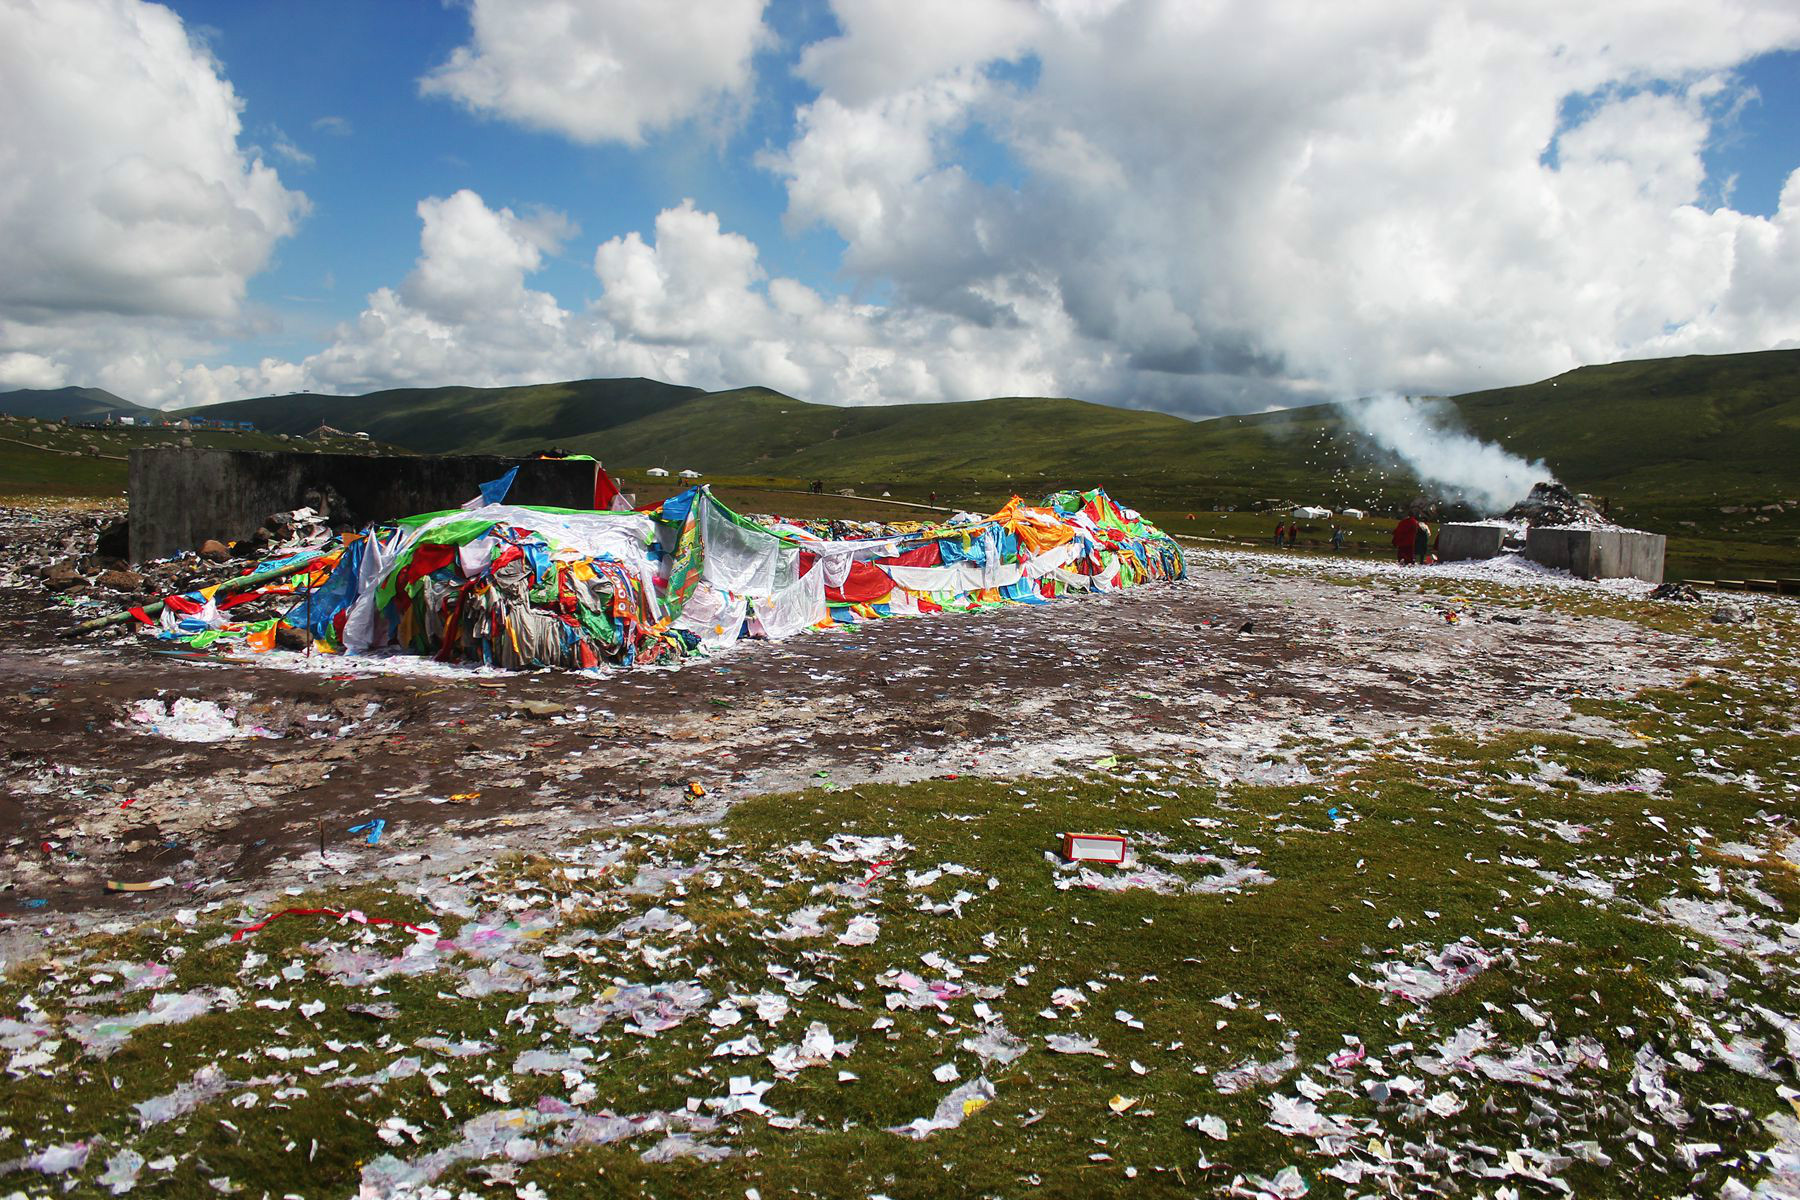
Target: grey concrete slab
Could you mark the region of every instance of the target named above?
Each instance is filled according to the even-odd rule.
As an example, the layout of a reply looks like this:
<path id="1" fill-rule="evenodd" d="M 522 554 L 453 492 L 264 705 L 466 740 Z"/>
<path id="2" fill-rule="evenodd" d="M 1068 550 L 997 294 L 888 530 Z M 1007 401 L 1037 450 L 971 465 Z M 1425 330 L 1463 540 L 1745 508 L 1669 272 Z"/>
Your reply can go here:
<path id="1" fill-rule="evenodd" d="M 1655 583 L 1663 581 L 1666 541 L 1665 535 L 1627 529 L 1548 526 L 1534 526 L 1528 530 L 1525 551 L 1527 557 L 1543 565 L 1566 570 L 1577 577 L 1587 579 L 1636 578 Z"/>
<path id="2" fill-rule="evenodd" d="M 1437 554 L 1441 562 L 1492 558 L 1500 555 L 1506 530 L 1498 526 L 1455 523 L 1447 523 L 1441 526 L 1437 540 Z"/>
<path id="3" fill-rule="evenodd" d="M 586 509 L 592 504 L 596 464 L 590 461 L 526 460 L 495 456 L 393 456 L 221 450 L 193 448 L 133 449 L 129 466 L 129 555 L 135 561 L 166 557 L 213 539 L 228 542 L 250 537 L 269 514 L 299 508 L 308 489 L 330 486 L 342 496 L 358 524 L 381 521 L 459 506 L 477 494 L 481 483 L 498 478 L 515 465 L 521 469 L 507 498 L 510 503 Z"/>

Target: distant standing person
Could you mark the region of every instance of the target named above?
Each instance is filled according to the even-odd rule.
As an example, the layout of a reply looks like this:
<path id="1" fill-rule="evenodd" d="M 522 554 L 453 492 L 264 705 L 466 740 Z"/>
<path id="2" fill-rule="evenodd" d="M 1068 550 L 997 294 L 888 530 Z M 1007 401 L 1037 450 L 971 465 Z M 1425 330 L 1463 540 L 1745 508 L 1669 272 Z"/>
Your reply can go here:
<path id="1" fill-rule="evenodd" d="M 1298 522 L 1296 521 L 1289 524 L 1287 538 L 1287 544 L 1291 549 L 1297 546 Z"/>
<path id="2" fill-rule="evenodd" d="M 1331 543 L 1335 553 L 1342 553 L 1345 543 L 1346 535 L 1345 531 L 1341 526 L 1333 525 L 1331 535 Z"/>
<path id="3" fill-rule="evenodd" d="M 929 493 L 929 502 L 931 506 L 936 507 L 938 500 L 938 495 L 934 490 Z"/>
<path id="4" fill-rule="evenodd" d="M 1426 523 L 1419 520 L 1415 533 L 1414 556 L 1417 563 L 1421 565 L 1428 563 L 1431 551 L 1431 527 Z"/>
<path id="5" fill-rule="evenodd" d="M 1274 535 L 1274 543 L 1277 547 L 1281 547 L 1284 543 L 1286 532 L 1286 527 L 1285 523 L 1278 523 Z"/>
<path id="6" fill-rule="evenodd" d="M 1395 526 L 1392 536 L 1392 545 L 1395 547 L 1400 565 L 1413 565 L 1420 523 L 1416 517 L 1408 515 Z"/>

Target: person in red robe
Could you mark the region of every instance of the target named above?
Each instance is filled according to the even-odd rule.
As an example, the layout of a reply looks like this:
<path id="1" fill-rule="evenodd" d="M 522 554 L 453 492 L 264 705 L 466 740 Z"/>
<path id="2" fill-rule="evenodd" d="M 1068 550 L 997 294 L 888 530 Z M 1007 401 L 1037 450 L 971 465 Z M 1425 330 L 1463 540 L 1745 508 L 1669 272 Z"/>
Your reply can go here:
<path id="1" fill-rule="evenodd" d="M 1391 540 L 1397 552 L 1398 560 L 1401 565 L 1413 565 L 1415 558 L 1415 543 L 1421 523 L 1416 517 L 1408 515 L 1396 525 Z"/>

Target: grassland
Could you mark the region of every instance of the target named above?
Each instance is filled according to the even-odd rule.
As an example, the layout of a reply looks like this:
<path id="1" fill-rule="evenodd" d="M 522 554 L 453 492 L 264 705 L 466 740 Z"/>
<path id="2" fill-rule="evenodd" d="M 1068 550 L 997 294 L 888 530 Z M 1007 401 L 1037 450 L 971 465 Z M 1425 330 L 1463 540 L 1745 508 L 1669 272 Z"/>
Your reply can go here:
<path id="1" fill-rule="evenodd" d="M 1470 736 L 1430 722 L 1381 742 L 1269 746 L 1268 759 L 1305 764 L 1308 778 L 1288 786 L 1214 786 L 1180 757 L 1077 762 L 1044 779 L 820 787 L 741 803 L 715 828 L 644 826 L 475 866 L 453 877 L 284 897 L 282 902 L 410 921 L 434 934 L 300 915 L 231 941 L 261 910 L 213 901 L 159 924 L 64 945 L 0 982 L 0 1011 L 19 1015 L 12 1082 L 0 1095 L 0 1162 L 84 1143 L 86 1167 L 14 1178 L 35 1194 L 103 1195 L 102 1171 L 140 1178 L 139 1194 L 453 1195 L 856 1196 L 1119 1196 L 1482 1193 L 1499 1186 L 1605 1197 L 1716 1193 L 1774 1170 L 1759 1154 L 1797 1135 L 1781 1086 L 1792 1079 L 1796 974 L 1786 915 L 1800 904 L 1789 811 L 1800 780 L 1794 614 L 1772 609 L 1758 630 L 1712 629 L 1702 613 L 1581 594 L 1571 609 L 1715 643 L 1717 661 L 1679 687 L 1573 704 L 1612 733 Z M 1149 885 L 1094 887 L 1047 855 L 1069 829 L 1123 831 L 1135 847 Z M 118 1024 L 162 995 L 200 998 L 199 1016 L 131 1031 Z M 1482 607 L 1540 603 L 1494 588 L 1464 587 Z M 945 1124 L 916 1141 L 900 1129 L 942 1110 Z"/>
<path id="2" fill-rule="evenodd" d="M 813 479 L 866 494 L 984 496 L 1036 492 L 1071 482 L 1100 485 L 1149 511 L 1238 511 L 1272 498 L 1394 512 L 1423 490 L 1414 473 L 1346 428 L 1341 411 L 1329 405 L 1191 423 L 1165 414 L 1052 398 L 1014 397 L 960 404 L 843 408 L 814 404 L 757 387 L 710 394 L 643 380 L 600 380 L 526 388 L 414 390 L 349 399 L 271 398 L 206 410 L 297 431 L 326 418 L 423 450 L 458 448 L 524 453 L 555 442 L 631 472 L 653 465 L 796 484 Z M 1607 497 L 1621 521 L 1672 536 L 1672 573 L 1710 577 L 1795 576 L 1800 569 L 1800 350 L 1587 366 L 1542 382 L 1451 397 L 1446 410 L 1468 430 L 1530 460 L 1541 459 L 1571 487 Z"/>
<path id="3" fill-rule="evenodd" d="M 843 408 L 810 403 L 757 387 L 712 393 L 639 378 L 496 388 L 403 389 L 358 397 L 278 396 L 211 406 L 193 414 L 255 421 L 267 434 L 300 434 L 323 422 L 422 452 L 474 451 L 526 454 L 552 445 L 592 454 L 629 477 L 652 465 L 794 491 L 819 478 L 828 488 L 921 501 L 931 492 L 960 507 L 993 508 L 1013 491 L 1030 496 L 1068 484 L 1098 485 L 1152 513 L 1229 513 L 1275 499 L 1395 512 L 1423 490 L 1411 471 L 1351 432 L 1332 405 L 1194 422 L 1164 414 L 1053 398 L 1003 398 L 960 404 Z M 1536 384 L 1453 396 L 1446 408 L 1468 430 L 1549 467 L 1574 488 L 1607 497 L 1621 522 L 1669 535 L 1672 577 L 1800 577 L 1800 350 L 1588 366 Z M 0 442 L 0 491 L 20 495 L 46 485 L 107 491 L 116 475 L 93 463 L 67 472 Z"/>
<path id="4" fill-rule="evenodd" d="M 248 450 L 321 451 L 344 453 L 402 452 L 399 448 L 355 439 L 336 440 L 324 443 L 300 441 L 271 432 L 181 431 L 175 428 L 116 427 L 93 429 L 51 421 L 0 415 L 0 498 L 41 498 L 117 497 L 125 495 L 128 479 L 128 456 L 131 449 L 189 445 L 206 448 Z"/>
<path id="5" fill-rule="evenodd" d="M 145 416 L 159 416 L 154 410 L 146 409 L 103 389 L 82 387 L 64 387 L 53 389 L 15 389 L 0 393 L 0 413 L 14 416 L 59 421 L 64 418 L 76 420 L 104 418 L 108 415 Z"/>
<path id="6" fill-rule="evenodd" d="M 300 393 L 250 399 L 184 410 L 182 415 L 255 422 L 261 431 L 301 435 L 323 423 L 348 432 L 368 432 L 373 439 L 398 444 L 420 453 L 481 452 L 502 449 L 527 453 L 568 441 L 576 434 L 596 434 L 679 408 L 707 394 L 700 390 L 643 379 L 604 379 L 501 388 L 448 387 L 390 390 L 349 397 Z"/>
<path id="7" fill-rule="evenodd" d="M 522 452 L 552 441 L 598 455 L 619 467 L 691 467 L 715 474 L 764 475 L 886 487 L 913 479 L 992 484 L 1000 480 L 1099 474 L 1214 508 L 1279 495 L 1328 503 L 1405 503 L 1418 484 L 1402 467 L 1359 444 L 1332 405 L 1194 422 L 1159 413 L 1052 398 L 1012 397 L 958 404 L 838 408 L 754 387 L 711 393 L 635 378 L 491 389 L 407 389 L 357 397 L 281 396 L 210 406 L 193 414 L 251 419 L 270 432 L 304 433 L 322 420 L 422 451 L 491 449 Z M 1449 402 L 1469 430 L 1528 459 L 1545 459 L 1564 481 L 1660 519 L 1707 512 L 1735 500 L 1780 500 L 1796 489 L 1793 463 L 1800 460 L 1800 350 L 1587 366 L 1538 383 L 1455 396 Z"/>

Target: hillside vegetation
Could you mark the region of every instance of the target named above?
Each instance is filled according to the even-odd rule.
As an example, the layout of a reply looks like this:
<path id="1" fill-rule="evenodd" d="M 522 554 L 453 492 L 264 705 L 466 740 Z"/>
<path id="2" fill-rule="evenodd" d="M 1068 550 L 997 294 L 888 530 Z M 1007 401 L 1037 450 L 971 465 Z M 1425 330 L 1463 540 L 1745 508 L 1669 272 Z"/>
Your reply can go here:
<path id="1" fill-rule="evenodd" d="M 628 478 L 654 465 L 793 488 L 818 478 L 829 488 L 918 500 L 931 491 L 975 507 L 1068 484 L 1100 485 L 1150 511 L 1244 509 L 1272 499 L 1394 511 L 1424 490 L 1410 469 L 1352 433 L 1332 404 L 1202 421 L 1063 398 L 1011 397 L 963 403 L 849 408 L 815 404 L 756 386 L 715 393 L 634 377 L 498 388 L 398 389 L 350 397 L 303 394 L 264 397 L 186 410 L 185 415 L 253 421 L 264 435 L 307 433 L 322 423 L 421 452 L 529 453 L 552 446 L 592 454 Z M 1614 514 L 1628 523 L 1682 537 L 1697 570 L 1796 574 L 1800 547 L 1800 350 L 1590 365 L 1541 382 L 1448 397 L 1445 411 L 1468 430 L 1530 460 L 1542 460 L 1568 485 L 1610 499 Z M 88 397 L 62 395 L 65 406 L 118 400 L 96 391 Z M 37 404 L 50 393 L 10 393 Z M 20 402 L 0 394 L 0 412 Z M 1745 553 L 1750 546 L 1775 548 L 1774 554 Z"/>
<path id="2" fill-rule="evenodd" d="M 216 431 L 185 432 L 172 428 L 113 427 L 88 429 L 35 418 L 0 415 L 0 497 L 66 497 L 121 496 L 127 488 L 129 454 L 132 449 L 189 446 L 213 449 L 307 451 L 366 454 L 400 452 L 398 447 L 345 438 L 318 444 L 264 432 Z"/>
<path id="3" fill-rule="evenodd" d="M 375 440 L 389 442 L 423 453 L 474 452 L 506 447 L 528 452 L 580 435 L 593 435 L 655 415 L 706 395 L 703 390 L 644 379 L 605 379 L 499 388 L 446 387 L 390 390 L 350 397 L 302 393 L 264 397 L 182 410 L 181 416 L 253 421 L 263 433 L 308 434 L 322 423 L 347 432 L 368 432 Z"/>
<path id="4" fill-rule="evenodd" d="M 21 389 L 0 393 L 0 415 L 51 420 L 71 419 L 80 420 L 102 417 L 110 413 L 132 416 L 161 414 L 130 402 L 102 389 L 83 387 L 65 387 L 54 389 Z"/>
<path id="5" fill-rule="evenodd" d="M 1190 430 L 1193 423 L 1166 414 L 1116 408 L 1062 398 L 1000 398 L 966 403 L 845 408 L 810 404 L 762 388 L 709 394 L 602 433 L 563 439 L 570 446 L 620 464 L 690 467 L 710 472 L 895 482 L 929 478 L 991 480 L 1037 472 L 1092 471 L 1144 453 L 1155 441 Z M 513 442 L 500 444 L 501 449 L 524 448 Z"/>
<path id="6" fill-rule="evenodd" d="M 1543 383 L 1467 394 L 1455 400 L 1471 430 L 1520 452 L 1544 456 L 1562 476 L 1587 490 L 1627 496 L 1640 508 L 1657 511 L 1679 507 L 1685 496 L 1704 509 L 1709 499 L 1753 501 L 1800 498 L 1800 350 L 1722 356 L 1704 356 L 1582 367 Z"/>
<path id="7" fill-rule="evenodd" d="M 1400 464 L 1351 435 L 1334 405 L 1193 422 L 1164 414 L 1057 398 L 1011 397 L 966 403 L 847 408 L 815 404 L 757 387 L 713 393 L 638 378 L 498 388 L 403 389 L 353 397 L 303 395 L 267 397 L 189 410 L 190 415 L 252 420 L 265 432 L 298 434 L 323 422 L 423 452 L 474 451 L 528 452 L 554 443 L 627 469 L 653 466 L 875 486 L 933 479 L 952 485 L 1043 477 L 1137 481 L 1134 486 L 1174 502 L 1243 504 L 1278 496 L 1329 503 L 1400 504 L 1417 494 L 1420 484 Z M 1670 520 L 1738 503 L 1800 498 L 1800 350 L 1585 366 L 1540 383 L 1455 396 L 1448 401 L 1467 429 L 1528 459 L 1543 459 L 1565 483 Z"/>

